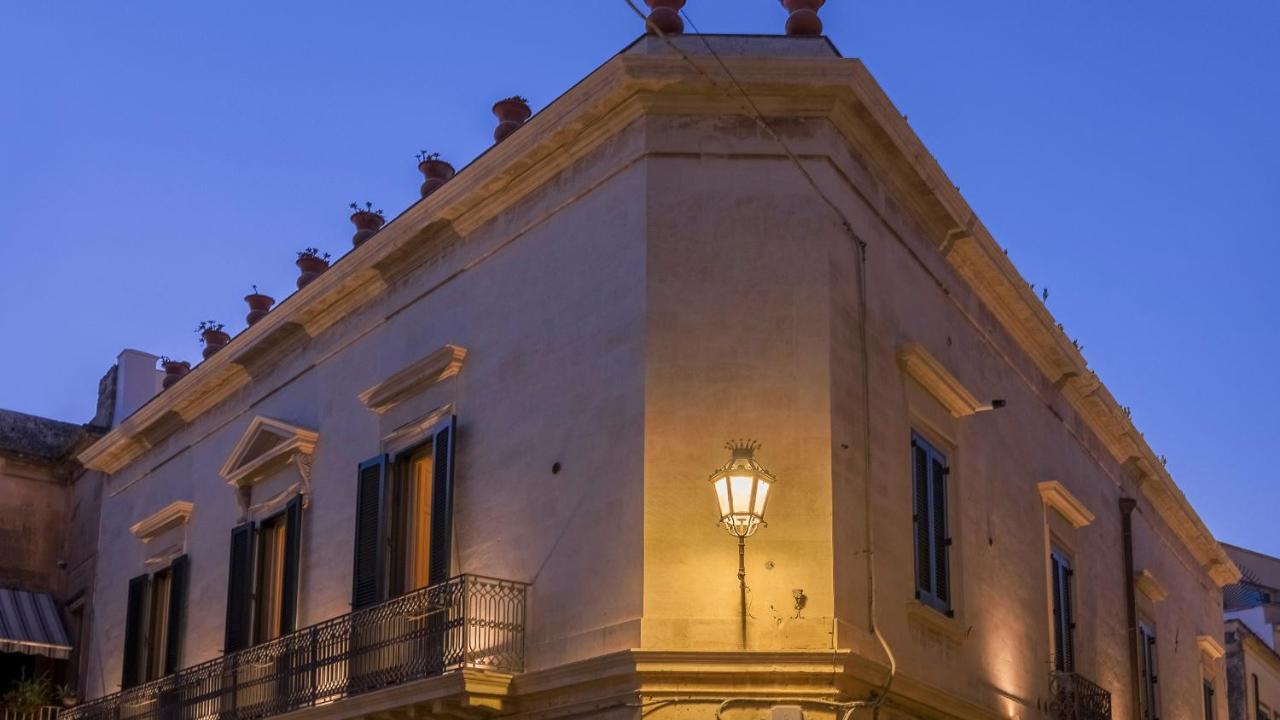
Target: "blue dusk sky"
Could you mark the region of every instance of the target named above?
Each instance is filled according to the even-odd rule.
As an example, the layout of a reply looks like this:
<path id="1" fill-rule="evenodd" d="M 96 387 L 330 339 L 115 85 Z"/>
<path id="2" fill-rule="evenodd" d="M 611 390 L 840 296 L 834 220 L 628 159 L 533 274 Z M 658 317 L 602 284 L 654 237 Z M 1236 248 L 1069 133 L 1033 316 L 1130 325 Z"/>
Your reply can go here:
<path id="1" fill-rule="evenodd" d="M 642 25 L 622 0 L 551 2 L 520 0 L 338 2 L 11 2 L 0 2 L 5 37 L 0 47 L 0 229 L 0 407 L 83 423 L 93 415 L 98 380 L 125 346 L 195 361 L 200 353 L 194 326 L 209 317 L 241 330 L 251 283 L 280 299 L 294 289 L 294 251 L 310 245 L 339 255 L 350 247 L 347 203 L 369 199 L 393 216 L 417 199 L 416 150 L 434 149 L 461 168 L 491 143 L 493 100 L 512 94 L 527 95 L 538 110 L 641 34 Z M 1275 457 L 1280 426 L 1277 209 L 1280 193 L 1280 3 L 1257 0 L 1230 3 L 988 0 L 831 0 L 822 12 L 830 37 L 845 55 L 863 60 L 1030 282 L 1050 289 L 1049 306 L 1156 449 L 1213 531 L 1222 539 L 1280 555 L 1275 519 L 1280 499 Z M 690 0 L 686 10 L 705 33 L 777 33 L 785 20 L 777 0 Z"/>

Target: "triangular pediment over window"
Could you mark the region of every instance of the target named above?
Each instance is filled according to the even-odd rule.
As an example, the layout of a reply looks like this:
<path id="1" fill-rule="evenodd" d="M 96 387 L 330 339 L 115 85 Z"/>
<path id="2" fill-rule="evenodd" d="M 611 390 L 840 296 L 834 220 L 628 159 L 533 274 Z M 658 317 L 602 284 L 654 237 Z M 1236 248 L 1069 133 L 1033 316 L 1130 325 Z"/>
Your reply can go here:
<path id="1" fill-rule="evenodd" d="M 236 445 L 220 472 L 232 485 L 242 486 L 251 485 L 284 465 L 295 461 L 309 465 L 318 437 L 318 433 L 278 420 L 260 416 L 254 418 Z"/>

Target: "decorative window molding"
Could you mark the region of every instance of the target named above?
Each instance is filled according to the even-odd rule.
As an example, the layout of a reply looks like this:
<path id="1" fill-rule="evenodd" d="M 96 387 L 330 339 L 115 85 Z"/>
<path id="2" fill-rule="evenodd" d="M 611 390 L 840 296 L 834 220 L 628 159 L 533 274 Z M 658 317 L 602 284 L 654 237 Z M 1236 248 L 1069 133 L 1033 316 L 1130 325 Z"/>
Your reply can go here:
<path id="1" fill-rule="evenodd" d="M 1144 569 L 1135 574 L 1135 587 L 1154 603 L 1158 603 L 1164 600 L 1168 595 L 1167 591 L 1150 570 Z"/>
<path id="2" fill-rule="evenodd" d="M 459 373 L 467 353 L 466 349 L 453 345 L 446 345 L 423 358 L 398 371 L 382 382 L 368 389 L 359 395 L 359 399 L 373 412 L 382 414 L 409 398 L 424 391 L 430 387 Z"/>
<path id="3" fill-rule="evenodd" d="M 1225 650 L 1223 646 L 1215 637 L 1205 634 L 1197 635 L 1197 644 L 1199 649 L 1203 655 L 1210 660 L 1217 660 L 1225 656 Z"/>
<path id="4" fill-rule="evenodd" d="M 958 418 L 974 414 L 983 408 L 983 404 L 920 343 L 912 342 L 901 346 L 898 353 L 899 364 L 907 374 L 913 378 L 954 416 Z"/>
<path id="5" fill-rule="evenodd" d="M 1041 482 L 1037 486 L 1044 504 L 1058 512 L 1075 528 L 1082 528 L 1092 523 L 1095 518 L 1094 514 L 1088 510 L 1086 506 L 1073 495 L 1058 480 Z"/>
<path id="6" fill-rule="evenodd" d="M 194 510 L 194 503 L 187 501 L 175 501 L 131 526 L 130 530 L 133 535 L 144 543 L 148 543 L 167 531 L 187 524 Z"/>
<path id="7" fill-rule="evenodd" d="M 270 418 L 259 416 L 254 418 L 220 470 L 220 474 L 233 486 L 240 490 L 238 498 L 246 517 L 260 516 L 276 506 L 282 507 L 290 498 L 301 495 L 304 507 L 309 505 L 313 453 L 319 436 L 316 432 Z M 258 482 L 289 465 L 296 466 L 300 480 L 267 501 L 250 506 L 250 488 Z"/>
<path id="8" fill-rule="evenodd" d="M 442 420 L 447 420 L 454 410 L 453 404 L 450 403 L 434 410 L 422 417 L 398 427 L 382 439 L 382 446 L 383 452 L 389 455 L 395 455 L 430 440 L 434 435 L 436 428 Z"/>
<path id="9" fill-rule="evenodd" d="M 144 560 L 144 567 L 150 572 L 160 568 L 168 567 L 177 558 L 184 554 L 186 550 L 185 537 L 182 543 L 171 545 L 161 550 Z"/>

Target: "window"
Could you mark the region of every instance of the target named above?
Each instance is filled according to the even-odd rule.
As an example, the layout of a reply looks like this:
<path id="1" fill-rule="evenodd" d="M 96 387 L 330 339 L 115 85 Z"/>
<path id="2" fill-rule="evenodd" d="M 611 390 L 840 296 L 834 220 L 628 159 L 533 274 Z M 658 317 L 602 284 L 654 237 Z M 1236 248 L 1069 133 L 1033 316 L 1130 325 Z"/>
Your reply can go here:
<path id="1" fill-rule="evenodd" d="M 916 596 L 920 601 L 944 613 L 951 614 L 949 570 L 949 548 L 951 543 L 947 525 L 947 477 L 949 472 L 945 456 L 917 434 L 912 433 L 912 452 L 915 546 Z"/>
<path id="2" fill-rule="evenodd" d="M 1146 720 L 1159 720 L 1159 696 L 1156 637 L 1154 631 L 1151 626 L 1145 623 L 1139 623 L 1138 633 L 1139 637 L 1139 653 L 1140 675 L 1141 682 L 1140 691 L 1141 719 Z"/>
<path id="3" fill-rule="evenodd" d="M 393 597 L 445 582 L 450 578 L 453 502 L 453 461 L 455 450 L 456 419 L 450 418 L 422 444 L 391 458 L 379 456 L 360 464 L 358 469 L 352 606 L 358 610 Z"/>
<path id="4" fill-rule="evenodd" d="M 434 443 L 429 443 L 423 447 L 406 453 L 397 460 L 395 484 L 392 490 L 393 525 L 391 583 L 392 595 L 403 594 L 427 587 L 429 582 L 431 540 L 430 536 L 434 466 Z"/>
<path id="5" fill-rule="evenodd" d="M 189 562 L 186 555 L 175 559 L 169 566 L 153 574 L 134 577 L 129 583 L 125 625 L 125 641 L 121 685 L 126 688 L 157 679 L 176 671 L 179 664 Z"/>
<path id="6" fill-rule="evenodd" d="M 1269 707 L 1260 703 L 1257 705 L 1257 720 L 1272 720 L 1271 712 Z"/>
<path id="7" fill-rule="evenodd" d="M 302 497 L 294 497 L 282 511 L 262 521 L 245 523 L 232 530 L 228 586 L 225 652 L 231 652 L 276 638 L 293 631 L 296 625 L 301 543 Z"/>
<path id="8" fill-rule="evenodd" d="M 1212 679 L 1203 679 L 1203 698 L 1204 706 L 1203 716 L 1204 720 L 1214 720 L 1215 716 L 1215 703 L 1214 698 L 1215 694 L 1214 685 Z"/>
<path id="9" fill-rule="evenodd" d="M 1055 670 L 1062 672 L 1074 672 L 1074 647 L 1073 572 L 1070 561 L 1065 554 L 1054 549 L 1050 554 L 1053 623 L 1054 661 Z"/>

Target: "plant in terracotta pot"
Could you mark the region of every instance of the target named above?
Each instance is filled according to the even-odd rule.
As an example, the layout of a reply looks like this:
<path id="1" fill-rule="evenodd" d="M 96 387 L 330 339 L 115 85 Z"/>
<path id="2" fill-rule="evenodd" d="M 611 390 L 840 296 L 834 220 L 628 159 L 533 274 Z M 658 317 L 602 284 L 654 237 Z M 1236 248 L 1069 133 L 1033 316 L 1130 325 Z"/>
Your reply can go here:
<path id="1" fill-rule="evenodd" d="M 79 701 L 79 697 L 78 693 L 74 687 L 68 684 L 64 684 L 59 686 L 56 692 L 58 698 L 63 707 L 68 708 L 74 707 Z"/>
<path id="2" fill-rule="evenodd" d="M 786 23 L 786 34 L 793 36 L 821 36 L 823 29 L 823 24 L 818 15 L 819 9 L 825 4 L 825 0 L 779 0 L 784 8 L 790 13 Z"/>
<path id="3" fill-rule="evenodd" d="M 206 360 L 230 342 L 230 335 L 224 331 L 224 325 L 211 320 L 206 320 L 199 324 L 196 331 L 201 337 L 204 345 L 203 356 Z"/>
<path id="4" fill-rule="evenodd" d="M 493 112 L 500 121 L 494 133 L 495 142 L 501 142 L 517 130 L 531 117 L 532 113 L 527 99 L 520 96 L 513 96 L 501 100 L 494 104 Z"/>
<path id="5" fill-rule="evenodd" d="M 172 359 L 168 357 L 161 357 L 160 363 L 166 373 L 162 381 L 162 388 L 167 389 L 177 382 L 190 371 L 190 363 L 186 361 L 180 361 Z"/>
<path id="6" fill-rule="evenodd" d="M 322 253 L 316 248 L 309 247 L 297 253 L 296 264 L 299 268 L 300 274 L 296 282 L 297 288 L 301 289 L 330 267 L 330 253 Z"/>
<path id="7" fill-rule="evenodd" d="M 244 300 L 248 305 L 250 310 L 246 317 L 246 321 L 250 325 L 254 324 L 265 317 L 268 313 L 275 301 L 272 297 L 259 293 L 256 285 L 254 285 L 252 294 L 245 296 Z"/>
<path id="8" fill-rule="evenodd" d="M 680 16 L 680 11 L 686 3 L 686 0 L 645 0 L 647 6 L 651 9 L 646 26 L 648 32 L 653 33 L 655 30 L 663 35 L 680 34 L 684 32 L 684 23 Z"/>
<path id="9" fill-rule="evenodd" d="M 417 153 L 418 167 L 425 179 L 420 188 L 421 197 L 425 198 L 443 186 L 446 182 L 454 177 L 455 173 L 454 167 L 446 161 L 440 159 L 440 153 L 428 153 L 424 150 Z"/>
<path id="10" fill-rule="evenodd" d="M 386 222 L 382 210 L 373 210 L 372 202 L 366 202 L 362 209 L 357 203 L 351 203 L 349 207 L 355 212 L 349 217 L 357 229 L 352 239 L 353 245 L 357 247 L 366 241 L 379 231 Z"/>

